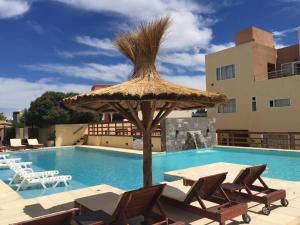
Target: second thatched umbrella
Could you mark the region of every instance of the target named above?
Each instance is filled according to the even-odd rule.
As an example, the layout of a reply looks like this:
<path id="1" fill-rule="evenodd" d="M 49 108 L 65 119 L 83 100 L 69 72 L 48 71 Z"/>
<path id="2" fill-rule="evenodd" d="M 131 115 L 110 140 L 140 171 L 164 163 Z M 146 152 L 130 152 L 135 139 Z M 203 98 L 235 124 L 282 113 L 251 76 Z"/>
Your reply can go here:
<path id="1" fill-rule="evenodd" d="M 110 111 L 119 113 L 137 126 L 143 133 L 143 164 L 144 186 L 148 186 L 152 185 L 152 151 L 151 134 L 161 121 L 169 115 L 172 110 L 181 110 L 213 107 L 218 103 L 226 102 L 226 97 L 220 94 L 189 88 L 174 84 L 160 78 L 155 66 L 156 57 L 164 34 L 169 24 L 169 18 L 165 18 L 152 22 L 143 24 L 135 31 L 122 34 L 116 38 L 116 45 L 120 52 L 130 59 L 134 65 L 133 75 L 129 81 L 113 86 L 93 91 L 65 99 L 64 104 L 69 108 L 78 111 L 87 111 L 106 112 Z M 139 117 L 138 111 L 141 111 L 141 117 Z"/>

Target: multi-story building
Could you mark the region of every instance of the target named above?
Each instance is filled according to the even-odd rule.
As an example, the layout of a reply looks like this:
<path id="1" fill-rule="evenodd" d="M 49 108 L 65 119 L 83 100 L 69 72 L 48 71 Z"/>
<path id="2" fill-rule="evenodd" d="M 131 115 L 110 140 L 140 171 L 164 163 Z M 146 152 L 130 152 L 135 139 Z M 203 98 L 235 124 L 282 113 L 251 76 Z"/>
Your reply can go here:
<path id="1" fill-rule="evenodd" d="M 235 36 L 235 46 L 218 52 L 206 55 L 206 82 L 207 90 L 225 94 L 229 99 L 228 103 L 208 110 L 208 117 L 216 117 L 216 128 L 221 131 L 227 130 L 227 136 L 230 129 L 233 133 L 237 131 L 252 132 L 300 132 L 300 40 L 300 28 L 299 31 L 299 43 L 284 48 L 276 49 L 274 45 L 272 33 L 253 27 L 237 32 Z M 284 142 L 295 143 L 295 135 L 282 134 L 278 134 L 273 134 Z M 261 141 L 267 139 L 267 134 L 260 134 Z M 238 137 L 243 137 L 243 135 L 235 135 Z M 236 138 L 237 143 L 240 138 Z"/>

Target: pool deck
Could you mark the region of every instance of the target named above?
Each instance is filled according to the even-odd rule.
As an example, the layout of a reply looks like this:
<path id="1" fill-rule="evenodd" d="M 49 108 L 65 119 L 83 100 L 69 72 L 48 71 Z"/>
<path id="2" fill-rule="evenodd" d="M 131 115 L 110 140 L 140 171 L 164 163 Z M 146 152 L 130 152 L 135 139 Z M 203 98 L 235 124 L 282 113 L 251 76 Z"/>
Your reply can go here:
<path id="1" fill-rule="evenodd" d="M 24 199 L 4 183 L 0 179 L 0 225 L 7 225 L 11 223 L 18 222 L 42 215 L 54 212 L 68 209 L 73 207 L 74 200 L 85 197 L 95 195 L 100 196 L 104 194 L 111 193 L 119 194 L 123 191 L 105 184 L 86 188 L 30 199 Z M 294 182 L 275 179 L 265 178 L 265 180 L 270 187 L 286 189 L 287 193 L 287 197 L 290 203 L 288 207 L 281 207 L 278 203 L 272 206 L 272 210 L 270 216 L 265 216 L 260 213 L 262 205 L 250 203 L 249 214 L 251 216 L 252 220 L 250 224 L 259 225 L 293 225 L 300 224 L 300 182 Z M 166 173 L 168 176 L 183 177 L 193 177 L 196 179 L 200 177 L 220 172 L 228 171 L 227 181 L 232 181 L 241 169 L 246 167 L 248 165 L 243 165 L 224 163 L 215 163 L 208 165 L 190 168 L 182 170 L 173 171 Z M 207 219 L 183 211 L 170 206 L 164 205 L 167 215 L 175 219 L 184 221 L 188 224 L 194 225 L 217 224 Z M 239 216 L 233 221 L 228 221 L 227 224 L 240 224 L 242 220 Z M 135 220 L 132 224 L 138 224 Z M 101 204 L 99 201 L 99 206 L 101 209 Z"/>

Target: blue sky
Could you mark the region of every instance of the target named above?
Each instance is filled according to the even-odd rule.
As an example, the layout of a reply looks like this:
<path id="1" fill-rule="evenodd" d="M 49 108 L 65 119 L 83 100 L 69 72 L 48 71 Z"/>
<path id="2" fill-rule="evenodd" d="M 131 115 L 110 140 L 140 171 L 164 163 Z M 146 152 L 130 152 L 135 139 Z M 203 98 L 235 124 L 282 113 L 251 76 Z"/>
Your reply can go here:
<path id="1" fill-rule="evenodd" d="M 173 22 L 158 57 L 158 70 L 164 78 L 177 83 L 196 88 L 205 89 L 204 54 L 224 49 L 233 45 L 235 32 L 253 25 L 274 33 L 276 47 L 280 47 L 297 43 L 297 36 L 296 29 L 300 24 L 300 0 L 274 0 L 270 1 L 252 0 L 150 0 L 20 0 L 0 0 L 0 110 L 8 115 L 11 111 L 28 107 L 30 102 L 47 90 L 83 92 L 89 90 L 92 85 L 98 83 L 117 83 L 126 80 L 131 73 L 132 67 L 129 61 L 116 51 L 113 45 L 114 36 L 118 33 L 133 28 L 143 21 L 147 21 L 161 16 L 170 15 Z"/>

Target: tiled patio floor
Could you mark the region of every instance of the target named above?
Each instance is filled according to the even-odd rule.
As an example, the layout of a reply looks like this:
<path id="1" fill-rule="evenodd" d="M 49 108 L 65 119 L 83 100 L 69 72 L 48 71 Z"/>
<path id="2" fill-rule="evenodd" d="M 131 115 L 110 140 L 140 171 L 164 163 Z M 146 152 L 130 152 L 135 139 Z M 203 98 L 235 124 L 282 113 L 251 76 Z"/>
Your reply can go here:
<path id="1" fill-rule="evenodd" d="M 100 195 L 108 192 L 119 194 L 123 191 L 122 190 L 106 185 L 100 185 L 82 189 L 76 190 L 30 199 L 23 199 L 20 196 L 0 180 L 0 225 L 7 225 L 11 223 L 26 220 L 38 216 L 62 210 L 68 209 L 73 207 L 73 203 L 75 199 L 94 195 Z M 288 199 L 290 203 L 287 208 L 279 206 L 280 203 L 272 206 L 272 210 L 269 216 L 262 215 L 261 212 L 262 205 L 255 204 L 249 204 L 249 215 L 251 216 L 252 220 L 250 224 L 257 225 L 282 225 L 286 224 L 293 225 L 300 224 L 300 182 L 292 182 L 266 178 L 265 180 L 271 187 L 287 189 Z M 170 175 L 184 176 L 188 174 L 192 176 L 203 176 L 218 172 L 229 171 L 227 180 L 230 181 L 236 174 L 239 169 L 246 166 L 241 165 L 218 163 L 217 164 L 191 168 L 190 169 L 167 173 Z M 197 215 L 188 213 L 170 206 L 164 205 L 167 215 L 175 219 L 184 221 L 188 224 L 198 225 L 209 224 L 218 224 L 204 218 L 201 218 Z M 235 221 L 228 221 L 228 224 L 241 224 L 242 218 L 237 217 Z M 137 224 L 135 220 L 132 224 Z M 99 203 L 99 207 L 101 208 L 101 203 Z"/>

